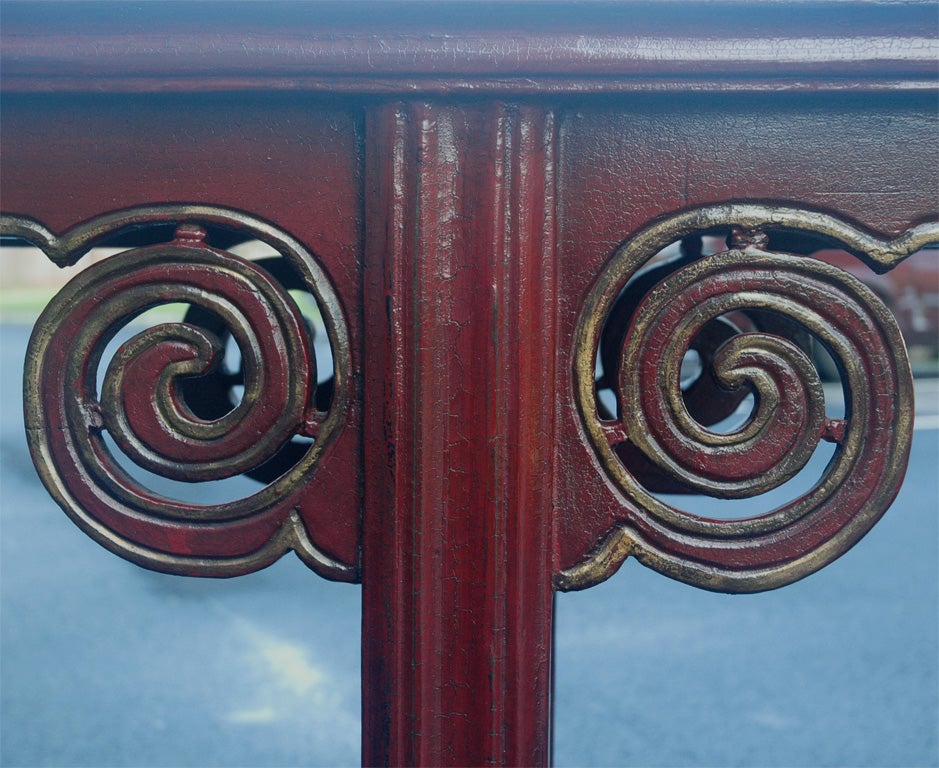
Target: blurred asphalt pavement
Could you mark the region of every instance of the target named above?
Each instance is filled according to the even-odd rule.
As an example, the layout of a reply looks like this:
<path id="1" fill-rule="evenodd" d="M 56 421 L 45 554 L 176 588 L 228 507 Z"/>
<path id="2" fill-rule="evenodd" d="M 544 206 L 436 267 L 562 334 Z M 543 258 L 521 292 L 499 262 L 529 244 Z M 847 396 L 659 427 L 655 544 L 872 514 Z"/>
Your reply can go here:
<path id="1" fill-rule="evenodd" d="M 359 759 L 359 589 L 322 580 L 291 556 L 256 574 L 231 580 L 186 579 L 146 572 L 104 551 L 76 528 L 47 496 L 31 466 L 23 435 L 20 382 L 27 327 L 7 325 L 0 327 L 0 635 L 0 763 L 4 766 L 255 766 L 356 765 Z M 671 581 L 630 561 L 609 582 L 582 593 L 560 595 L 557 600 L 555 762 L 561 766 L 937 766 L 939 755 L 939 382 L 930 378 L 917 383 L 918 411 L 913 455 L 906 483 L 891 511 L 858 546 L 828 568 L 786 589 L 756 595 L 730 596 L 708 593 Z M 694 511 L 709 515 L 708 501 L 694 501 Z"/>

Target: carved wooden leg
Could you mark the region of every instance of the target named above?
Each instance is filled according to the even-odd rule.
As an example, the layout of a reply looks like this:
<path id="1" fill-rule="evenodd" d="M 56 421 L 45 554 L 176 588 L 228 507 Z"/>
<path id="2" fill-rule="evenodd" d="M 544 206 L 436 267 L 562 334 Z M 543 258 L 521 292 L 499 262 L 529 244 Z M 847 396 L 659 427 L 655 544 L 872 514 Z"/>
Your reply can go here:
<path id="1" fill-rule="evenodd" d="M 552 502 L 555 382 L 555 278 L 553 263 L 554 120 L 540 109 L 481 105 L 466 108 L 419 103 L 390 106 L 371 115 L 369 124 L 370 230 L 384 235 L 373 241 L 368 263 L 369 369 L 365 387 L 367 471 L 363 585 L 364 762 L 368 764 L 473 765 L 545 765 L 549 755 L 552 611 Z"/>
<path id="2" fill-rule="evenodd" d="M 661 12 L 654 3 L 472 3 L 221 3 L 210 32 L 196 5 L 129 4 L 116 16 L 92 3 L 5 3 L 2 52 L 4 100 L 1 233 L 30 240 L 63 266 L 112 236 L 147 235 L 147 242 L 91 267 L 55 297 L 36 325 L 26 365 L 26 417 L 32 457 L 49 492 L 79 526 L 104 546 L 142 566 L 183 575 L 232 576 L 265 567 L 292 550 L 323 577 L 363 583 L 363 760 L 367 765 L 545 765 L 550 762 L 554 591 L 584 589 L 612 575 L 628 555 L 663 574 L 703 588 L 733 592 L 772 589 L 803 577 L 841 555 L 873 526 L 898 492 L 910 448 L 912 380 L 897 326 L 877 296 L 852 277 L 775 239 L 806 234 L 844 248 L 881 273 L 938 237 L 935 201 L 935 10 L 925 3 L 742 3 L 688 1 Z M 814 487 L 778 507 L 735 520 L 707 520 L 665 492 L 740 500 L 777 488 L 799 473 L 820 441 L 834 443 L 833 458 Z M 175 481 L 202 482 L 244 473 L 261 483 L 243 499 L 197 504 L 166 497 L 136 478 L 127 463 Z M 321 313 L 336 369 L 330 389 L 319 389 L 308 321 L 291 292 L 307 291 Z M 733 234 L 727 248 L 638 274 L 668 244 L 717 231 Z M 125 321 L 166 302 L 190 305 L 182 319 L 137 332 L 107 361 L 105 351 Z M 846 414 L 830 414 L 808 348 L 817 342 L 834 357 L 845 390 Z M 226 249 L 237 240 L 257 239 L 278 253 L 276 264 L 243 259 Z M 683 391 L 680 366 L 692 348 L 706 367 L 699 386 Z M 755 406 L 731 432 L 714 426 L 751 395 Z M 237 370 L 222 365 L 229 342 L 241 351 Z"/>

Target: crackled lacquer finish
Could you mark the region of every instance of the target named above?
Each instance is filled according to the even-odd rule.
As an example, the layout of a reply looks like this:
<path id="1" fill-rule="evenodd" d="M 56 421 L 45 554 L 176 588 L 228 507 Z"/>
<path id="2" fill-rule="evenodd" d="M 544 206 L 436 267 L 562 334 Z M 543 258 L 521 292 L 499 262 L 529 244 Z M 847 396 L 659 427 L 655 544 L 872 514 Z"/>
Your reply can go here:
<path id="1" fill-rule="evenodd" d="M 637 235 L 617 253 L 590 294 L 578 328 L 576 360 L 578 403 L 584 425 L 606 471 L 624 498 L 625 520 L 605 536 L 590 559 L 560 574 L 556 583 L 563 589 L 583 588 L 609 576 L 628 554 L 675 578 L 718 591 L 753 591 L 781 586 L 820 568 L 854 544 L 880 518 L 896 494 L 905 471 L 912 435 L 912 380 L 900 332 L 890 312 L 870 289 L 846 273 L 814 259 L 770 251 L 763 227 L 811 232 L 837 239 L 885 269 L 937 237 L 936 225 L 921 225 L 893 241 L 881 241 L 825 215 L 780 207 L 729 205 L 701 209 L 667 219 Z M 604 316 L 632 275 L 653 255 L 673 240 L 721 225 L 732 225 L 731 249 L 668 266 L 639 301 L 619 342 L 620 360 L 612 382 L 618 399 L 617 415 L 600 414 L 595 391 L 595 360 Z M 766 513 L 738 520 L 707 520 L 659 500 L 644 487 L 650 476 L 663 475 L 685 491 L 729 499 L 755 497 L 781 486 L 804 468 L 821 439 L 837 445 L 823 476 L 807 492 Z M 704 328 L 732 314 L 756 314 L 753 326 L 730 336 L 716 347 L 705 375 L 713 385 L 701 413 L 681 387 L 682 358 Z M 824 392 L 808 346 L 798 344 L 803 333 L 823 344 L 837 363 L 846 400 L 845 418 L 827 417 Z M 725 396 L 730 414 L 738 406 L 740 389 L 755 394 L 754 410 L 744 425 L 730 432 L 709 430 L 711 413 Z"/>
<path id="2" fill-rule="evenodd" d="M 369 123 L 370 227 L 379 234 L 369 251 L 369 360 L 376 364 L 366 374 L 367 424 L 376 438 L 366 445 L 367 476 L 363 558 L 364 620 L 373 630 L 363 635 L 366 689 L 383 707 L 367 713 L 364 727 L 372 736 L 364 762 L 484 764 L 494 756 L 506 764 L 545 763 L 550 712 L 551 573 L 554 424 L 557 279 L 554 267 L 555 117 L 537 108 L 413 103 L 387 107 Z M 388 622 L 389 615 L 411 615 L 411 626 Z M 407 721 L 393 715 L 402 701 L 413 714 Z"/>
<path id="3" fill-rule="evenodd" d="M 65 264 L 117 229 L 172 222 L 177 225 L 172 241 L 126 251 L 89 267 L 57 294 L 36 323 L 28 348 L 24 385 L 27 438 L 40 475 L 52 495 L 84 530 L 118 554 L 153 569 L 195 575 L 230 576 L 264 567 L 291 549 L 322 575 L 342 580 L 355 580 L 359 563 L 334 560 L 314 544 L 305 524 L 301 497 L 321 458 L 344 426 L 349 408 L 349 338 L 334 292 L 314 258 L 291 238 L 249 217 L 208 207 L 162 206 L 126 212 L 86 225 L 59 239 L 31 220 L 4 216 L 3 231 L 34 240 Z M 317 410 L 315 357 L 304 319 L 285 287 L 258 265 L 208 245 L 205 230 L 193 222 L 229 226 L 283 251 L 283 257 L 317 301 L 328 330 L 334 360 L 333 395 L 327 411 Z M 103 438 L 106 433 L 132 463 L 160 477 L 189 482 L 218 480 L 246 473 L 271 463 L 284 463 L 271 482 L 245 499 L 213 504 L 187 503 L 153 492 L 127 473 Z M 143 330 L 121 345 L 98 376 L 104 350 L 122 327 L 145 311 L 167 304 L 186 304 L 219 321 L 217 328 L 193 315 Z M 206 390 L 231 388 L 221 381 L 226 333 L 240 350 L 240 394 L 217 413 L 207 412 Z M 297 435 L 312 438 L 308 448 L 289 442 Z M 196 381 L 201 396 L 185 391 L 185 381 Z"/>
<path id="4" fill-rule="evenodd" d="M 629 555 L 670 577 L 712 590 L 753 591 L 781 586 L 826 565 L 869 531 L 898 491 L 910 445 L 912 402 L 909 368 L 896 323 L 877 297 L 857 280 L 809 255 L 823 245 L 846 248 L 876 272 L 886 271 L 938 236 L 935 8 L 931 3 L 497 3 L 220 3 L 207 6 L 152 4 L 5 3 L 0 55 L 3 90 L 2 232 L 35 243 L 58 265 L 74 264 L 96 245 L 121 251 L 87 268 L 54 298 L 36 325 L 26 363 L 26 420 L 34 462 L 54 498 L 81 527 L 108 548 L 144 566 L 181 574 L 230 577 L 265 566 L 291 549 L 323 577 L 363 583 L 363 760 L 366 764 L 543 765 L 550 762 L 553 595 L 607 579 Z M 796 477 L 819 442 L 833 443 L 833 460 L 809 491 L 745 519 L 709 520 L 693 514 L 695 494 L 754 499 Z M 147 484 L 154 476 L 198 485 L 238 475 L 254 479 L 253 491 L 223 502 L 182 501 Z M 841 373 L 847 412 L 830 414 L 812 356 L 822 346 Z M 123 334 L 128 322 L 164 305 L 186 305 L 182 317 Z M 729 432 L 718 426 L 753 394 L 756 401 L 742 425 Z M 690 348 L 704 363 L 700 376 L 682 385 L 682 362 Z M 327 345 L 333 377 L 318 376 L 316 347 Z M 238 255 L 245 240 L 263 244 L 262 258 Z M 726 242 L 711 254 L 697 238 L 720 235 Z M 680 258 L 663 261 L 655 253 L 680 241 Z"/>

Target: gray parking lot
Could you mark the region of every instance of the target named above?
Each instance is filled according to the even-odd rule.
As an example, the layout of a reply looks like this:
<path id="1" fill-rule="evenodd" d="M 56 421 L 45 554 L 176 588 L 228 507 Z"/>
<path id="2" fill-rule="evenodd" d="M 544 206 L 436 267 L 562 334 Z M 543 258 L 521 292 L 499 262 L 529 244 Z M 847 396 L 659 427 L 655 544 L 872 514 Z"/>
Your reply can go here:
<path id="1" fill-rule="evenodd" d="M 359 589 L 325 582 L 291 556 L 258 574 L 227 581 L 186 579 L 150 573 L 112 556 L 79 532 L 47 496 L 30 464 L 22 429 L 19 379 L 28 331 L 25 326 L 0 326 L 0 452 L 0 537 L 2 604 L 2 733 L 0 763 L 5 766 L 254 766 L 351 765 L 359 763 Z M 939 531 L 936 524 L 939 493 L 939 388 L 932 378 L 917 382 L 917 427 L 908 481 L 892 509 L 865 540 L 832 566 L 786 589 L 755 596 L 712 595 L 666 579 L 629 561 L 611 581 L 591 590 L 558 597 L 555 761 L 558 765 L 807 766 L 933 766 L 939 763 Z"/>

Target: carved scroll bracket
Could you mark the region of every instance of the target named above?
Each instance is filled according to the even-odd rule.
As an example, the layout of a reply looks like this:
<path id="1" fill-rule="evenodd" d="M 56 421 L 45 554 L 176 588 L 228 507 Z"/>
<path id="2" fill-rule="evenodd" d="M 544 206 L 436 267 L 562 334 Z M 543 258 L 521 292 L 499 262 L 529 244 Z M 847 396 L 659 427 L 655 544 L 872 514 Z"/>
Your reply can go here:
<path id="1" fill-rule="evenodd" d="M 905 472 L 912 433 L 912 380 L 903 342 L 893 316 L 872 291 L 845 272 L 811 257 L 767 251 L 765 231 L 813 233 L 838 242 L 879 271 L 886 271 L 925 244 L 939 239 L 939 227 L 931 224 L 915 227 L 894 240 L 883 240 L 833 216 L 785 207 L 728 204 L 695 210 L 661 220 L 634 237 L 617 252 L 590 293 L 577 329 L 574 377 L 577 403 L 587 437 L 621 501 L 621 521 L 603 535 L 588 559 L 556 575 L 555 585 L 561 590 L 582 589 L 609 577 L 629 555 L 667 575 L 710 590 L 742 592 L 775 588 L 804 577 L 840 556 L 870 529 L 894 499 Z M 672 241 L 718 228 L 735 230 L 729 250 L 683 261 L 644 291 L 618 342 L 617 371 L 612 377 L 618 412 L 610 416 L 598 403 L 595 382 L 597 351 L 606 320 L 623 289 L 652 256 Z M 796 499 L 757 516 L 725 520 L 707 519 L 667 503 L 650 490 L 647 476 L 690 492 L 728 499 L 755 496 L 778 487 L 803 470 L 820 439 L 835 443 L 834 454 L 817 483 Z M 727 398 L 733 411 L 742 391 L 754 394 L 754 408 L 743 425 L 723 434 L 710 428 L 715 403 L 697 403 L 680 388 L 683 355 L 703 336 L 714 337 L 708 357 L 712 398 Z M 831 354 L 840 372 L 845 400 L 845 418 L 829 417 L 818 373 L 801 338 L 811 336 Z M 745 317 L 741 327 L 725 334 L 718 325 L 733 326 L 735 317 Z"/>
<path id="2" fill-rule="evenodd" d="M 205 576 L 231 576 L 262 568 L 292 549 L 312 568 L 329 579 L 356 580 L 359 564 L 335 560 L 316 544 L 299 497 L 344 425 L 349 404 L 349 340 L 338 299 L 318 262 L 298 241 L 266 223 L 244 214 L 207 206 L 153 206 L 105 215 L 58 237 L 33 220 L 3 216 L 0 231 L 32 241 L 59 264 L 73 264 L 91 247 L 127 230 L 168 224 L 176 228 L 172 240 L 119 253 L 82 271 L 55 296 L 36 323 L 28 348 L 24 385 L 27 434 L 34 461 L 49 492 L 83 530 L 115 553 L 154 570 Z M 267 484 L 244 498 L 212 505 L 179 500 L 148 488 L 127 462 L 158 476 L 188 483 L 212 481 L 258 472 Z M 287 289 L 300 287 L 312 297 L 325 327 L 334 364 L 331 396 L 317 398 L 316 366 L 309 323 Z M 282 266 L 274 269 L 211 246 L 205 235 L 209 225 L 264 243 L 279 254 Z M 133 334 L 106 360 L 105 350 L 129 322 L 151 308 L 180 303 L 190 308 L 181 322 L 162 322 Z M 237 347 L 240 358 L 236 374 L 223 369 L 226 347 Z M 293 275 L 285 286 L 277 276 Z"/>

